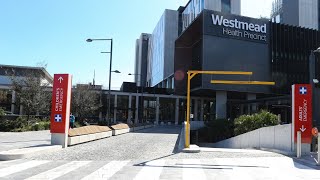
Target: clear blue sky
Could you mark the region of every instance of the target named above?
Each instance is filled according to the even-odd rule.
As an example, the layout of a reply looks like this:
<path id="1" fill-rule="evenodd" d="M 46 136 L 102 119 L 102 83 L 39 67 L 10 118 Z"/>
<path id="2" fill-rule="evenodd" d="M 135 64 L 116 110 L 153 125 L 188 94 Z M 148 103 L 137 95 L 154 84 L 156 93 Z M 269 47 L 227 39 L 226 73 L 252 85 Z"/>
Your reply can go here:
<path id="1" fill-rule="evenodd" d="M 102 51 L 110 51 L 109 41 L 97 41 L 90 43 L 84 41 L 88 38 L 114 38 L 113 57 L 113 70 L 120 70 L 121 74 L 112 74 L 112 89 L 119 89 L 123 81 L 133 81 L 133 77 L 126 74 L 134 72 L 135 41 L 142 32 L 151 33 L 162 14 L 165 9 L 172 9 L 176 10 L 179 6 L 185 5 L 188 0 L 78 0 L 2 0 L 0 3 L 0 60 L 0 64 L 27 66 L 35 66 L 39 63 L 43 63 L 47 64 L 47 71 L 52 75 L 56 73 L 68 73 L 73 75 L 73 84 L 78 83 L 85 83 L 92 82 L 94 69 L 96 73 L 96 84 L 103 84 L 107 89 L 109 64 L 109 55 L 99 53 Z M 271 0 L 242 0 L 242 14 L 247 16 L 256 17 L 260 15 L 267 16 L 270 14 Z"/>

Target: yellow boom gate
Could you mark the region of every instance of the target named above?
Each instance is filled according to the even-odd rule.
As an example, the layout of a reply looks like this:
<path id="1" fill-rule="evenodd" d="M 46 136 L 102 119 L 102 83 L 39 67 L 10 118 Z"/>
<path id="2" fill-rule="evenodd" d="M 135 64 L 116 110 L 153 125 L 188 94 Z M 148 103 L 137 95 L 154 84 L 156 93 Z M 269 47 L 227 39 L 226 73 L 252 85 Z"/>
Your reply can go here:
<path id="1" fill-rule="evenodd" d="M 187 72 L 188 77 L 187 88 L 187 121 L 185 129 L 185 148 L 189 148 L 190 146 L 190 99 L 190 82 L 193 77 L 198 74 L 218 75 L 245 75 L 250 76 L 254 73 L 250 72 L 236 71 L 198 71 L 192 70 Z M 275 85 L 275 82 L 257 81 L 239 81 L 219 80 L 211 80 L 211 83 L 216 84 L 231 84 L 236 85 L 234 84 L 241 85 Z"/>

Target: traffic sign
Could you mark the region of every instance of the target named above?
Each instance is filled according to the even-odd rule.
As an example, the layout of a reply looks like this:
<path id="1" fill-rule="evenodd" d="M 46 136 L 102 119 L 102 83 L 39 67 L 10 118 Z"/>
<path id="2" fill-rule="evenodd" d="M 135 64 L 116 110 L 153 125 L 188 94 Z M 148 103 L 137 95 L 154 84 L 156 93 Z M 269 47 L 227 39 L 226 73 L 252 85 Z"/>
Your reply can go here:
<path id="1" fill-rule="evenodd" d="M 55 74 L 54 77 L 53 87 L 52 94 L 52 102 L 51 115 L 51 119 L 50 132 L 53 133 L 59 133 L 66 134 L 68 133 L 69 125 L 69 121 L 71 94 L 71 75 L 67 74 Z"/>
<path id="2" fill-rule="evenodd" d="M 294 125 L 294 141 L 297 142 L 297 132 L 301 130 L 301 142 L 304 143 L 311 143 L 312 139 L 311 133 L 312 129 L 312 88 L 310 84 L 294 84 L 296 85 L 292 85 L 292 121 Z"/>

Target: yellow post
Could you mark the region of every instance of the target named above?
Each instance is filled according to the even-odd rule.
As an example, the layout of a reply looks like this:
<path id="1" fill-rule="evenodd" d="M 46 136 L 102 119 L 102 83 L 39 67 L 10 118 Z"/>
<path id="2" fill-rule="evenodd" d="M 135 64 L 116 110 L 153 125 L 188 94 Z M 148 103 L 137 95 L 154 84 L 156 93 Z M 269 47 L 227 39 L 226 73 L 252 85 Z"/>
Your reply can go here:
<path id="1" fill-rule="evenodd" d="M 185 133 L 185 148 L 189 148 L 190 147 L 190 143 L 189 139 L 190 141 L 189 135 L 190 137 L 189 133 L 190 131 L 189 127 L 190 129 L 190 81 L 191 77 L 190 79 L 191 73 L 189 72 L 187 72 L 188 79 L 187 84 L 187 122 L 185 128 L 186 132 Z"/>

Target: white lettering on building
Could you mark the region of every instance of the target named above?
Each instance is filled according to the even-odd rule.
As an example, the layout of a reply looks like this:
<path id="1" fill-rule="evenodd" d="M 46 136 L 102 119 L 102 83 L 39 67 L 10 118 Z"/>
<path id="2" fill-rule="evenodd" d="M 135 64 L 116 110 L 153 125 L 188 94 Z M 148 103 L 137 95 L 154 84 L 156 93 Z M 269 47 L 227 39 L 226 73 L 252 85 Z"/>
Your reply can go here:
<path id="1" fill-rule="evenodd" d="M 212 21 L 214 25 L 217 25 L 226 27 L 222 29 L 222 34 L 226 35 L 245 38 L 255 40 L 263 41 L 267 41 L 267 36 L 265 35 L 267 32 L 267 25 L 265 24 L 262 25 L 251 23 L 239 21 L 238 19 L 227 19 L 223 17 L 225 16 L 216 15 L 212 14 Z"/>

